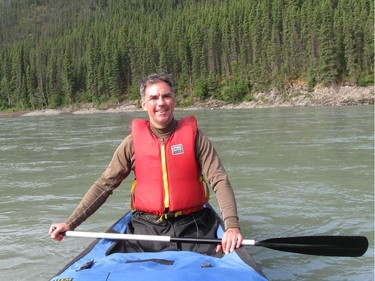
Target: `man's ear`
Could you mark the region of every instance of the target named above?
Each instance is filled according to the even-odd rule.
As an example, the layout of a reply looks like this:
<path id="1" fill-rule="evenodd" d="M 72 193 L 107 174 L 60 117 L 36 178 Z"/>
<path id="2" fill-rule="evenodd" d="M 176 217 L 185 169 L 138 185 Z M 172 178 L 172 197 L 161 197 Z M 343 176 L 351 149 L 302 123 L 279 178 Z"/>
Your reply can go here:
<path id="1" fill-rule="evenodd" d="M 147 111 L 146 107 L 146 103 L 142 98 L 140 101 L 140 104 L 143 109 L 143 110 Z"/>

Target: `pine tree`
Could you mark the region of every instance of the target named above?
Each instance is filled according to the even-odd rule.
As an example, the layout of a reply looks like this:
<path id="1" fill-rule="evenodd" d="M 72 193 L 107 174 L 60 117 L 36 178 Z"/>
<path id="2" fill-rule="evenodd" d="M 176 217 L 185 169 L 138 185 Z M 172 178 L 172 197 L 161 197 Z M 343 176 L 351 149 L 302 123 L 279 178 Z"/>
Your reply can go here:
<path id="1" fill-rule="evenodd" d="M 336 60 L 337 62 L 335 43 L 334 37 L 333 20 L 334 16 L 333 15 L 332 2 L 329 0 L 324 0 L 320 7 L 320 15 L 319 19 L 320 23 L 319 38 L 319 82 L 325 85 L 336 82 L 337 75 Z"/>
<path id="2" fill-rule="evenodd" d="M 93 37 L 90 37 L 89 42 L 87 46 L 87 58 L 86 62 L 87 66 L 86 87 L 86 102 L 91 102 L 98 99 L 100 95 L 99 90 L 99 81 L 98 68 L 100 60 L 99 46 L 98 45 Z"/>
<path id="3" fill-rule="evenodd" d="M 12 64 L 11 77 L 9 85 L 9 88 L 11 95 L 9 99 L 9 106 L 22 109 L 26 109 L 28 105 L 28 99 L 26 90 L 25 79 L 25 73 L 24 54 L 24 50 L 22 45 L 18 45 L 17 47 L 13 49 L 12 56 Z"/>
<path id="4" fill-rule="evenodd" d="M 74 72 L 72 58 L 71 49 L 70 51 L 69 46 L 65 51 L 64 58 L 62 64 L 61 81 L 62 89 L 65 99 L 63 104 L 70 105 L 75 103 L 74 80 Z"/>

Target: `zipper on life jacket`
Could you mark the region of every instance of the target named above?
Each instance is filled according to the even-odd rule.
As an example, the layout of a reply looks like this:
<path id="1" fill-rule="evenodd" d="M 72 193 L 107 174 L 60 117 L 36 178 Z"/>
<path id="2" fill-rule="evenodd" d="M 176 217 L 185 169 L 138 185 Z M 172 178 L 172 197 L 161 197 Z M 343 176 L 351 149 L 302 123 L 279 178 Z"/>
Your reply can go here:
<path id="1" fill-rule="evenodd" d="M 165 209 L 168 209 L 169 207 L 169 193 L 168 176 L 166 162 L 166 155 L 165 142 L 163 137 L 162 139 L 161 146 L 161 150 L 162 172 L 163 178 L 164 196 L 164 205 Z"/>

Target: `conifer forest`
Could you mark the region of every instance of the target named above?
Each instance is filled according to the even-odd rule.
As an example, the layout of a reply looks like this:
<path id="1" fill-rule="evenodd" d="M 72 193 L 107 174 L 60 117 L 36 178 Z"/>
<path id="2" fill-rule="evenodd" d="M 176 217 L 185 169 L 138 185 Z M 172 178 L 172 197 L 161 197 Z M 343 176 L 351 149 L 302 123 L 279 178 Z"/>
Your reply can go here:
<path id="1" fill-rule="evenodd" d="M 254 92 L 274 90 L 285 91 L 294 83 L 300 83 L 311 89 L 318 85 L 352 85 L 365 86 L 374 84 L 374 0 L 71 0 L 0 0 L 0 110 L 26 110 L 67 107 L 90 102 L 97 105 L 139 99 L 138 86 L 141 79 L 153 72 L 166 72 L 171 74 L 175 81 L 179 105 L 187 105 L 197 99 L 202 100 L 213 98 L 229 102 L 250 101 Z"/>

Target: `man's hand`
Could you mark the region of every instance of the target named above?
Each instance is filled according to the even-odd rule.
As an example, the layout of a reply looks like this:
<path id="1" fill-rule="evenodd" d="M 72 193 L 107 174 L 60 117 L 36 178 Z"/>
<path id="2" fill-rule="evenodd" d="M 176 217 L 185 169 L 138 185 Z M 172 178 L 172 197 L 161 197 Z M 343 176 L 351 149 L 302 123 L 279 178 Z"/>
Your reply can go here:
<path id="1" fill-rule="evenodd" d="M 235 249 L 240 247 L 242 243 L 243 239 L 242 235 L 239 228 L 228 228 L 224 233 L 222 239 L 221 245 L 217 245 L 216 252 L 218 252 L 222 251 L 226 254 L 227 254 L 234 251 Z"/>
<path id="2" fill-rule="evenodd" d="M 52 224 L 49 230 L 49 234 L 54 240 L 61 241 L 64 237 L 63 233 L 64 233 L 69 230 L 70 230 L 68 225 L 65 223 L 54 223 L 56 224 Z"/>

